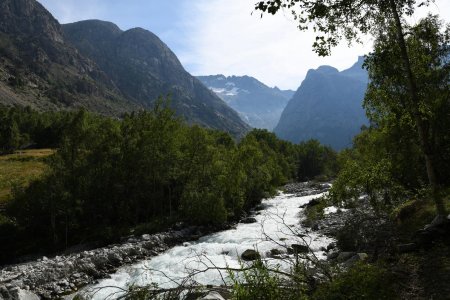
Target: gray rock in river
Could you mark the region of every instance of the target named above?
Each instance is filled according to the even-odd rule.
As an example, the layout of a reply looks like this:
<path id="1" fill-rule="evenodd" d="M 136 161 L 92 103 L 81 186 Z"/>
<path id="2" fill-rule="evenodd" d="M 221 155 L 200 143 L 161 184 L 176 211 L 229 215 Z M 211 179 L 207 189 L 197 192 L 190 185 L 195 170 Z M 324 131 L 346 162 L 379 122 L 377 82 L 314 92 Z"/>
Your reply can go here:
<path id="1" fill-rule="evenodd" d="M 252 249 L 247 249 L 241 254 L 241 258 L 245 261 L 251 261 L 256 260 L 260 258 L 260 254 L 256 251 Z"/>
<path id="2" fill-rule="evenodd" d="M 309 248 L 308 246 L 304 245 L 296 244 L 292 244 L 291 246 L 293 253 L 308 253 L 310 249 Z"/>

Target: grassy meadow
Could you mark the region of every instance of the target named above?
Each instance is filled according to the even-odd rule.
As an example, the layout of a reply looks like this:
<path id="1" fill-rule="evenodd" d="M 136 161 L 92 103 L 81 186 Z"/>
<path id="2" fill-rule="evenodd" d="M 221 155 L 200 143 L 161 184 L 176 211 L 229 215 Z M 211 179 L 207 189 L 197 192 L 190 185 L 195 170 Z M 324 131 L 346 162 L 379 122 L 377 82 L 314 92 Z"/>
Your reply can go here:
<path id="1" fill-rule="evenodd" d="M 3 155 L 0 156 L 0 206 L 8 201 L 11 196 L 13 186 L 17 185 L 22 186 L 27 185 L 29 182 L 43 174 L 46 167 L 44 159 L 54 153 L 54 150 L 50 149 L 31 149 L 29 150 L 25 150 L 17 151 L 13 154 Z"/>

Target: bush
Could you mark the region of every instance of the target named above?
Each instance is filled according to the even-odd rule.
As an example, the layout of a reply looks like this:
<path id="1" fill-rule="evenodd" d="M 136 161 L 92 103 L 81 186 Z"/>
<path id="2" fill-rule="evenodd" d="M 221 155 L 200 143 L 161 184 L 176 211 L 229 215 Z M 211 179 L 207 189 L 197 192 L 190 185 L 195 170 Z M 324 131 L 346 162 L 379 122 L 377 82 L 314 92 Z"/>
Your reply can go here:
<path id="1" fill-rule="evenodd" d="M 250 270 L 244 270 L 241 274 L 237 275 L 231 271 L 229 271 L 229 275 L 233 283 L 232 299 L 241 300 L 268 299 L 266 300 L 285 299 L 297 299 L 295 300 L 307 299 L 305 292 L 301 285 L 281 278 L 273 274 L 261 260 L 257 260 Z"/>
<path id="2" fill-rule="evenodd" d="M 418 230 L 424 228 L 425 225 L 429 224 L 435 217 L 437 213 L 435 203 L 426 196 L 426 191 L 423 196 L 418 194 L 417 199 L 407 201 L 396 207 L 391 214 L 391 218 L 396 225 L 397 230 L 406 237 L 413 235 Z M 447 211 L 450 211 L 450 196 L 448 188 L 447 190 L 442 191 L 443 201 Z M 449 196 L 445 197 L 446 193 Z"/>
<path id="3" fill-rule="evenodd" d="M 317 221 L 323 219 L 324 215 L 324 209 L 330 205 L 329 200 L 325 197 L 323 197 L 319 199 L 320 202 L 316 205 L 311 206 L 307 206 L 304 213 L 305 213 L 305 219 L 303 222 L 304 226 L 311 227 Z"/>
<path id="4" fill-rule="evenodd" d="M 365 299 L 369 300 L 390 299 L 396 299 L 393 283 L 392 276 L 387 270 L 379 266 L 359 263 L 347 271 L 336 277 L 334 281 L 320 285 L 313 295 L 312 299 L 317 300 L 350 300 L 354 299 L 360 300 Z"/>
<path id="5" fill-rule="evenodd" d="M 338 248 L 344 251 L 355 251 L 372 252 L 376 254 L 380 251 L 384 251 L 393 247 L 395 229 L 392 223 L 386 216 L 377 216 L 365 211 L 360 210 L 356 210 L 345 222 L 343 227 L 339 229 L 336 236 Z"/>

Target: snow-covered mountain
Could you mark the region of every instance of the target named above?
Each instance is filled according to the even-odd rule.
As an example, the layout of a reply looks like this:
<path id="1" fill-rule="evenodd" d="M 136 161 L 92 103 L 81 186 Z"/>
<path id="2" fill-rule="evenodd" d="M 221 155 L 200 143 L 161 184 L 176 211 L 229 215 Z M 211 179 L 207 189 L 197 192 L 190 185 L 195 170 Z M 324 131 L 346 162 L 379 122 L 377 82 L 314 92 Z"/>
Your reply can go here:
<path id="1" fill-rule="evenodd" d="M 263 128 L 271 130 L 276 126 L 283 110 L 289 100 L 293 95 L 295 91 L 287 90 L 281 90 L 276 87 L 271 88 L 254 78 L 247 76 L 231 76 L 227 77 L 223 75 L 212 75 L 210 76 L 197 76 L 199 80 L 240 114 L 241 118 L 251 126 L 257 128 Z"/>

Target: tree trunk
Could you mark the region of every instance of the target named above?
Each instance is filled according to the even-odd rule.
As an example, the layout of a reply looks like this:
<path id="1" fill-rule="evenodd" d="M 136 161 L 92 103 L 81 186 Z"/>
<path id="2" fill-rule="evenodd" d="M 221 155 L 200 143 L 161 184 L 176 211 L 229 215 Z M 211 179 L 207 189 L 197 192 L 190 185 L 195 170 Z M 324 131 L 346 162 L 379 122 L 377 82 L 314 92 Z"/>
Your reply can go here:
<path id="1" fill-rule="evenodd" d="M 430 142 L 429 135 L 429 131 L 426 127 L 419 111 L 419 100 L 416 82 L 412 70 L 409 56 L 404 37 L 403 29 L 396 5 L 394 0 L 389 1 L 393 15 L 397 32 L 397 40 L 400 46 L 401 54 L 406 73 L 408 79 L 409 91 L 412 103 L 411 108 L 416 123 L 421 147 L 424 155 L 428 179 L 431 190 L 431 195 L 435 203 L 438 217 L 446 215 L 446 212 L 442 197 L 439 194 L 439 186 L 437 179 L 434 158 L 434 150 Z"/>
<path id="2" fill-rule="evenodd" d="M 56 224 L 56 217 L 54 208 L 52 206 L 50 214 L 50 220 L 52 231 L 53 245 L 54 249 L 56 249 L 57 241 Z"/>

